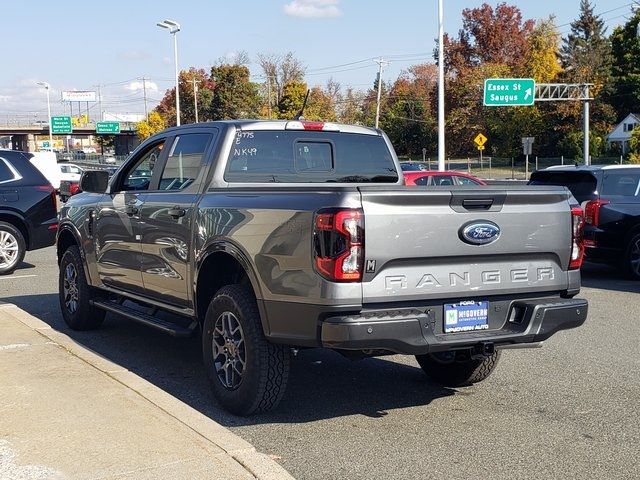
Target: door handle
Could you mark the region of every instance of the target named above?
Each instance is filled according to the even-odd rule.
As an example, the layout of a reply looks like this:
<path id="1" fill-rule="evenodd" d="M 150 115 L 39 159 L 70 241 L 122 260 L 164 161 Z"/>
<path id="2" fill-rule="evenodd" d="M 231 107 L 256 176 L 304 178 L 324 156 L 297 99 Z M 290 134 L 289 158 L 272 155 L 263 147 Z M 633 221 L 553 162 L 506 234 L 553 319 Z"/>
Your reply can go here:
<path id="1" fill-rule="evenodd" d="M 168 214 L 172 217 L 176 219 L 185 216 L 186 212 L 186 210 L 182 208 L 176 207 L 174 207 L 168 211 Z"/>
<path id="2" fill-rule="evenodd" d="M 135 205 L 126 205 L 125 209 L 125 213 L 130 216 L 138 214 L 139 210 Z"/>

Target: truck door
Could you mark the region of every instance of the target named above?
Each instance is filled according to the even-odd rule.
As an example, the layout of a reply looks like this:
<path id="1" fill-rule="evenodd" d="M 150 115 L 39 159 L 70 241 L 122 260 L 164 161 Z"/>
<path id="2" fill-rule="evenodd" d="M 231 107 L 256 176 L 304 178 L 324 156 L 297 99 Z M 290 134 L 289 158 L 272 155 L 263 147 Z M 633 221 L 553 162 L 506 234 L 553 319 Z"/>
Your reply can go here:
<path id="1" fill-rule="evenodd" d="M 149 189 L 158 180 L 160 163 L 166 154 L 165 147 L 166 138 L 162 138 L 145 148 L 130 159 L 124 169 L 119 173 L 110 189 L 110 193 L 104 195 L 97 206 L 93 227 L 98 275 L 105 285 L 136 293 L 143 293 L 141 269 L 141 243 L 140 208 Z"/>
<path id="2" fill-rule="evenodd" d="M 212 149 L 216 135 L 216 130 L 203 131 L 199 128 L 182 132 L 167 142 L 167 154 L 161 166 L 161 172 L 156 189 L 147 192 L 140 210 L 142 253 L 141 272 L 146 296 L 179 306 L 189 308 L 192 302 L 189 293 L 188 283 L 192 275 L 191 271 L 193 256 L 193 227 L 195 220 L 195 206 L 204 185 L 208 170 L 210 155 L 206 153 Z"/>

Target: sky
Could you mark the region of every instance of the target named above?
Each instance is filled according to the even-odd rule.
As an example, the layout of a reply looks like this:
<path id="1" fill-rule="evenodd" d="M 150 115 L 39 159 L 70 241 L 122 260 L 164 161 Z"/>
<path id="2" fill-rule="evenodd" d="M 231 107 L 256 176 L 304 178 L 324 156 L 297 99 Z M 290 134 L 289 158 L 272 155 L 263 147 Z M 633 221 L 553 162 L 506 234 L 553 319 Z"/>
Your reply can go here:
<path id="1" fill-rule="evenodd" d="M 168 31 L 155 26 L 158 21 L 171 18 L 181 24 L 178 40 L 179 65 L 183 70 L 192 66 L 208 69 L 214 64 L 241 51 L 247 52 L 253 62 L 249 65 L 254 81 L 263 81 L 256 57 L 259 53 L 283 54 L 290 51 L 307 67 L 306 81 L 310 86 L 323 85 L 331 77 L 345 87 L 365 90 L 372 85 L 378 68 L 373 59 L 381 57 L 391 62 L 383 71 L 383 80 L 393 80 L 410 65 L 431 61 L 437 35 L 437 0 L 251 0 L 233 1 L 211 0 L 128 0 L 79 1 L 75 0 L 0 0 L 3 22 L 2 55 L 0 61 L 0 125 L 23 117 L 46 118 L 46 93 L 36 82 L 45 81 L 51 85 L 51 107 L 54 115 L 70 111 L 61 101 L 61 91 L 70 90 L 101 90 L 102 111 L 117 113 L 143 113 L 144 107 L 141 78 L 145 76 L 149 108 L 154 107 L 174 81 L 173 41 Z M 566 35 L 570 31 L 569 23 L 577 17 L 580 0 L 512 0 L 507 2 L 520 8 L 525 19 L 555 16 L 561 34 Z M 628 0 L 594 0 L 595 12 L 601 13 L 610 31 L 630 16 L 632 2 Z M 460 27 L 462 9 L 480 6 L 484 0 L 444 0 L 445 31 L 455 35 Z M 96 116 L 100 106 L 90 105 L 90 115 Z M 494 7 L 498 1 L 487 1 Z"/>

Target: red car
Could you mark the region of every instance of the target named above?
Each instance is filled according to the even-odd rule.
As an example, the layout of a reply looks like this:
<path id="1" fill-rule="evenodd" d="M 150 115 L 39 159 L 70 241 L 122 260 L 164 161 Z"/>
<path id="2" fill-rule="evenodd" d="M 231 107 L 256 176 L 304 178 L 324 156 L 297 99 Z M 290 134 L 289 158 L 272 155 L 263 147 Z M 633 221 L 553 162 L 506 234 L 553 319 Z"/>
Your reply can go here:
<path id="1" fill-rule="evenodd" d="M 443 186 L 466 185 L 486 185 L 486 183 L 478 178 L 465 173 L 454 171 L 403 171 L 406 186 Z"/>

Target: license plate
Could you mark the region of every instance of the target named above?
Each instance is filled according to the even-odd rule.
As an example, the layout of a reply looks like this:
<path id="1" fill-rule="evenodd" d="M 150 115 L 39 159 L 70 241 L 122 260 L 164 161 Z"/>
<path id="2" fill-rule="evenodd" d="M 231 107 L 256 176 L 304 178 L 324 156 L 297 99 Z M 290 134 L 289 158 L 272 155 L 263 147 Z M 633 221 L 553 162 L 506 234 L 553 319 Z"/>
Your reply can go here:
<path id="1" fill-rule="evenodd" d="M 467 332 L 488 329 L 488 301 L 464 301 L 453 304 L 444 304 L 444 333 Z"/>

